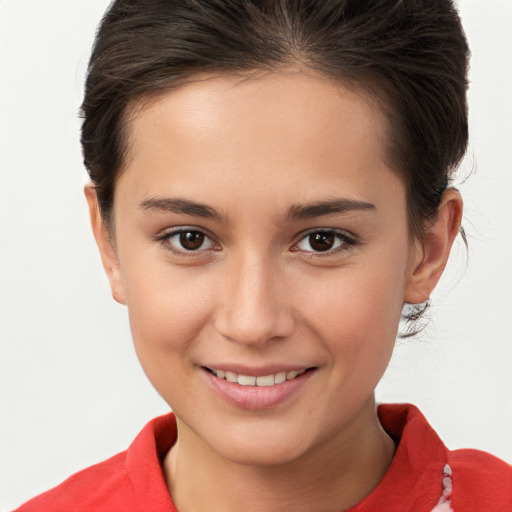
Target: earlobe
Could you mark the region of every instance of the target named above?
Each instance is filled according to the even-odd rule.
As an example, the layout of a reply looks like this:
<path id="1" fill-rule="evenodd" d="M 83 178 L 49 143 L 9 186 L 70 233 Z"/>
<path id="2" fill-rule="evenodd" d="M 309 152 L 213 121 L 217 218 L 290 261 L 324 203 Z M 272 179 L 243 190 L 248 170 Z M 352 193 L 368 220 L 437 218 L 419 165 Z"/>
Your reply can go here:
<path id="1" fill-rule="evenodd" d="M 452 245 L 459 231 L 462 216 L 463 204 L 461 196 L 458 190 L 452 188 L 445 191 L 436 216 L 428 225 L 422 238 L 416 242 L 413 250 L 409 274 L 407 280 L 404 301 L 411 304 L 419 304 L 427 301 L 438 282 L 446 266 Z"/>
<path id="2" fill-rule="evenodd" d="M 90 183 L 84 187 L 84 192 L 88 205 L 92 230 L 99 250 L 103 266 L 109 281 L 113 297 L 119 304 L 126 304 L 126 300 L 123 286 L 118 258 L 109 233 L 103 221 L 100 211 L 94 186 Z"/>

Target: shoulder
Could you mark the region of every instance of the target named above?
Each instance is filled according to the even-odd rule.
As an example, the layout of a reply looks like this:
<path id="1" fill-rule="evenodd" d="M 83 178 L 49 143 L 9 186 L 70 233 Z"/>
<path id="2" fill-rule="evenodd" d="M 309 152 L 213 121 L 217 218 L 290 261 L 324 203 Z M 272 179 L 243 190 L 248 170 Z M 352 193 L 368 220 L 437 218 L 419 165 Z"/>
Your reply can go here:
<path id="1" fill-rule="evenodd" d="M 454 511 L 468 511 L 512 512 L 512 466 L 492 455 L 478 450 L 463 449 L 448 452 L 448 462 L 451 468 L 453 485 L 452 503 Z"/>
<path id="2" fill-rule="evenodd" d="M 406 498 L 400 498 L 404 510 L 412 511 L 423 510 L 461 512 L 512 512 L 512 466 L 492 455 L 478 450 L 467 449 L 450 451 L 417 408 L 409 404 L 387 404 L 379 406 L 378 411 L 380 420 L 386 431 L 397 443 L 397 451 L 388 473 L 379 487 L 385 489 L 387 494 L 393 497 L 394 503 L 388 510 L 398 510 L 396 503 L 396 487 L 398 482 L 403 497 L 403 489 L 407 489 Z M 374 506 L 368 510 L 374 511 L 378 508 Z"/>
<path id="3" fill-rule="evenodd" d="M 176 439 L 176 425 L 174 415 L 169 414 L 150 421 L 138 435 L 128 449 L 100 463 L 78 472 L 56 487 L 22 505 L 16 512 L 111 512 L 121 510 L 125 512 L 138 512 L 142 510 L 153 512 L 165 510 L 175 512 L 166 484 L 161 462 Z"/>
<path id="4" fill-rule="evenodd" d="M 122 452 L 103 462 L 90 467 L 73 475 L 56 487 L 31 500 L 19 508 L 16 512 L 61 512 L 73 510 L 105 510 L 109 505 L 113 505 L 118 496 L 124 496 L 129 500 L 130 488 L 130 482 L 125 468 L 126 452 Z"/>

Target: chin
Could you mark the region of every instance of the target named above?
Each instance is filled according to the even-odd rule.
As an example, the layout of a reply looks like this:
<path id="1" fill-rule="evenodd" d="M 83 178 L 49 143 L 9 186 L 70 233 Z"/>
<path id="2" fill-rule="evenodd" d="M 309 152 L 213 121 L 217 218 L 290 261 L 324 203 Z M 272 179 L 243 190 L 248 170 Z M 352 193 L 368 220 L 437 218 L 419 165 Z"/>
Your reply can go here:
<path id="1" fill-rule="evenodd" d="M 292 446 L 276 446 L 276 443 L 263 443 L 251 445 L 247 445 L 247 440 L 242 446 L 233 443 L 228 447 L 217 447 L 217 453 L 223 458 L 237 464 L 246 466 L 261 467 L 277 466 L 288 463 L 297 459 L 304 453 L 295 442 Z"/>
<path id="2" fill-rule="evenodd" d="M 263 425 L 259 424 L 232 426 L 223 430 L 221 436 L 211 435 L 206 436 L 205 440 L 211 449 L 221 457 L 234 463 L 249 466 L 274 466 L 288 463 L 301 457 L 310 449 L 313 444 L 302 428 L 286 429 L 286 425 Z"/>

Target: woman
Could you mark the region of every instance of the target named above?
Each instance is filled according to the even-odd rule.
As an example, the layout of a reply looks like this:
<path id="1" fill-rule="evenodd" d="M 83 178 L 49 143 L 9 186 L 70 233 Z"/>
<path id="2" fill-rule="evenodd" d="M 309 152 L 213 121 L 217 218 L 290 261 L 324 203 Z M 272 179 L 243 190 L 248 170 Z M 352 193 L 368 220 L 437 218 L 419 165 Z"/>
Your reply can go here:
<path id="1" fill-rule="evenodd" d="M 374 390 L 390 358 L 404 302 L 413 306 L 409 321 L 420 315 L 444 268 L 460 223 L 462 204 L 459 192 L 450 187 L 451 173 L 464 153 L 467 137 L 465 102 L 467 46 L 450 2 L 430 6 L 382 2 L 371 8 L 362 4 L 277 2 L 267 4 L 228 2 L 139 5 L 126 1 L 113 4 L 100 30 L 91 62 L 84 103 L 83 142 L 85 159 L 93 184 L 86 188 L 93 228 L 115 300 L 127 305 L 137 354 L 151 382 L 176 413 L 177 440 L 173 416 L 151 423 L 128 453 L 78 475 L 23 510 L 79 504 L 85 510 L 165 506 L 169 510 L 228 510 L 237 506 L 269 509 L 340 510 L 397 509 L 397 493 L 404 510 L 467 510 L 482 499 L 496 511 L 510 503 L 510 467 L 489 456 L 471 452 L 448 452 L 414 407 L 375 407 Z M 452 491 L 451 473 L 464 484 Z M 156 442 L 159 457 L 149 457 Z M 430 448 L 418 446 L 417 436 Z"/>

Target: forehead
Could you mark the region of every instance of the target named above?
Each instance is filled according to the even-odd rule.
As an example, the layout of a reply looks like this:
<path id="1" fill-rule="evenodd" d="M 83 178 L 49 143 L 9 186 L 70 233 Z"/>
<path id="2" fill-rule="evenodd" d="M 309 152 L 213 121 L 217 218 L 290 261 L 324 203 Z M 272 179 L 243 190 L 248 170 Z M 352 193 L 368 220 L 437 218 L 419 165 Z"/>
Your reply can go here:
<path id="1" fill-rule="evenodd" d="M 202 135 L 230 135 L 235 139 L 242 137 L 249 128 L 257 129 L 282 128 L 286 130 L 278 142 L 282 144 L 303 139 L 304 119 L 309 125 L 310 138 L 323 129 L 323 138 L 330 130 L 335 137 L 337 129 L 351 124 L 354 138 L 363 131 L 370 132 L 384 143 L 387 131 L 387 121 L 380 108 L 378 102 L 362 89 L 352 84 L 338 83 L 326 77 L 310 72 L 294 70 L 271 72 L 254 72 L 244 76 L 224 75 L 201 75 L 174 89 L 136 103 L 128 112 L 126 126 L 130 147 L 137 144 L 146 131 L 160 118 L 171 135 L 195 135 L 199 143 L 203 141 Z"/>
<path id="2" fill-rule="evenodd" d="M 331 186 L 330 180 L 344 177 L 347 188 L 351 179 L 361 188 L 374 189 L 377 185 L 372 173 L 390 171 L 385 162 L 386 119 L 375 103 L 361 91 L 338 84 L 322 77 L 297 71 L 261 74 L 249 77 L 205 76 L 150 100 L 139 103 L 131 112 L 127 125 L 128 154 L 120 182 L 128 180 L 139 193 L 155 194 L 163 187 L 171 187 L 174 194 L 181 194 L 190 190 L 192 177 L 194 190 L 215 186 L 220 190 L 224 186 L 249 190 L 252 186 L 280 191 L 277 199 L 284 198 L 286 190 L 302 187 L 306 181 L 310 192 Z"/>

